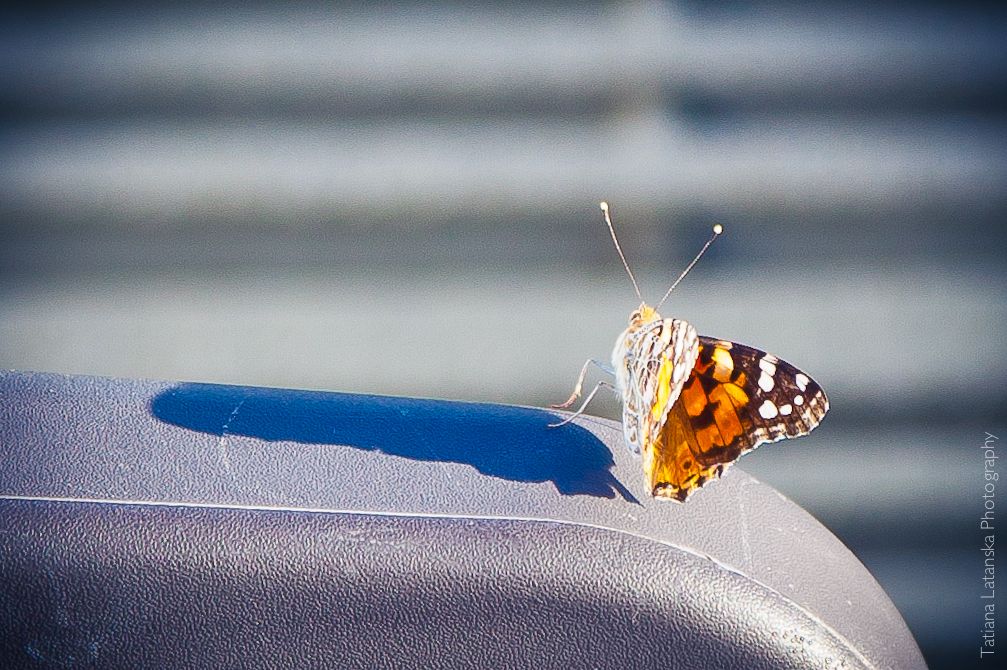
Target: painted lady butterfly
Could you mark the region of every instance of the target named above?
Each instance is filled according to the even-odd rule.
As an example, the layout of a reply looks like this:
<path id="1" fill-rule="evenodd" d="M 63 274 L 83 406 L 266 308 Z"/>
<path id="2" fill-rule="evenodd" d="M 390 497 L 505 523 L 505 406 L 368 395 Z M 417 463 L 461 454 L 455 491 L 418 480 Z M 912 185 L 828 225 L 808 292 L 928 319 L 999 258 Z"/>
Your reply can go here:
<path id="1" fill-rule="evenodd" d="M 825 393 L 811 377 L 773 355 L 747 346 L 700 335 L 687 321 L 661 317 L 657 310 L 723 230 L 715 225 L 714 234 L 654 309 L 644 302 L 611 223 L 607 203 L 600 203 L 618 253 L 642 303 L 631 315 L 628 328 L 618 337 L 612 355 L 612 368 L 595 360 L 586 361 L 570 399 L 554 408 L 567 409 L 580 396 L 587 367 L 592 364 L 615 376 L 615 388 L 623 402 L 623 431 L 629 449 L 642 456 L 647 485 L 653 496 L 681 501 L 710 480 L 718 478 L 727 466 L 760 444 L 808 434 L 821 422 L 829 407 Z M 555 426 L 563 425 L 582 413 L 600 387 L 613 385 L 600 381 L 577 412 Z"/>

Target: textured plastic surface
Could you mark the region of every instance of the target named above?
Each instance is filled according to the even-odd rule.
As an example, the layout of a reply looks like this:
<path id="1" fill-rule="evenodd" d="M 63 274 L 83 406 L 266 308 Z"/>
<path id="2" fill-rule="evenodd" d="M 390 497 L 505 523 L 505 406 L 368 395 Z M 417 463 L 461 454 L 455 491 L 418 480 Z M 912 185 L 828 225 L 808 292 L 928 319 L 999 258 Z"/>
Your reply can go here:
<path id="1" fill-rule="evenodd" d="M 683 505 L 649 499 L 642 485 L 639 464 L 622 446 L 618 425 L 589 417 L 556 431 L 546 429 L 554 414 L 529 408 L 287 390 L 8 373 L 0 376 L 0 583 L 2 667 L 405 667 L 922 668 L 925 664 L 902 619 L 875 580 L 838 540 L 801 509 L 736 468 Z"/>

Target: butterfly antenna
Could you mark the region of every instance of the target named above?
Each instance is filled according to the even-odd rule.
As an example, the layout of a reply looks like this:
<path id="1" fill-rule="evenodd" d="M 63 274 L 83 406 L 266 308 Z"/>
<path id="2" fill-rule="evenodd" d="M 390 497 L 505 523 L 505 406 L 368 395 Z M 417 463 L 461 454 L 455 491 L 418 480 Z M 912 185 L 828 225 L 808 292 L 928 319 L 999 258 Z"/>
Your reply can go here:
<path id="1" fill-rule="evenodd" d="M 607 202 L 603 201 L 599 205 L 603 212 L 605 220 L 609 229 L 614 243 L 621 260 L 631 280 L 638 299 L 643 300 L 640 290 L 634 275 L 625 257 L 618 240 L 610 217 L 609 206 Z"/>
<path id="2" fill-rule="evenodd" d="M 723 232 L 723 227 L 720 223 L 713 225 L 713 235 L 705 244 L 697 255 L 681 274 L 678 278 L 671 286 L 657 305 L 654 310 L 659 310 L 660 308 L 678 285 L 692 269 L 712 244 Z"/>

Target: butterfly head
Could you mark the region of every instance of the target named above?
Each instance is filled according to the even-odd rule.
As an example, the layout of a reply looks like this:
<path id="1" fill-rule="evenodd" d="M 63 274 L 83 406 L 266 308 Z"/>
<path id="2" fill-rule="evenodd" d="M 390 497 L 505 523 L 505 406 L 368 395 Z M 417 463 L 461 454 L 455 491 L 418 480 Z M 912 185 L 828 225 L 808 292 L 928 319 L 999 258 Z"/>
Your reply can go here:
<path id="1" fill-rule="evenodd" d="M 636 328 L 661 319 L 660 314 L 652 307 L 641 301 L 640 306 L 630 314 L 629 325 L 631 329 Z"/>

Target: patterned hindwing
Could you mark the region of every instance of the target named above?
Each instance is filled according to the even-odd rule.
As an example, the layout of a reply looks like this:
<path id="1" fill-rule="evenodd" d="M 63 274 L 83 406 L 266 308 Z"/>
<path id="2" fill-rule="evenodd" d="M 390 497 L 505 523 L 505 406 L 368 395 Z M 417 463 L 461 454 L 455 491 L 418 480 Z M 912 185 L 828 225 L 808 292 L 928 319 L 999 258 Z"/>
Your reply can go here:
<path id="1" fill-rule="evenodd" d="M 817 426 L 828 410 L 828 401 L 821 387 L 803 372 L 772 355 L 747 346 L 700 336 L 698 359 L 675 407 L 657 442 L 662 457 L 654 465 L 651 480 L 653 494 L 682 500 L 708 480 L 719 476 L 724 468 L 744 453 L 764 443 L 807 434 Z"/>
<path id="2" fill-rule="evenodd" d="M 666 319 L 652 325 L 638 343 L 637 352 L 638 370 L 633 379 L 637 382 L 642 411 L 639 415 L 639 427 L 643 470 L 653 492 L 661 464 L 677 458 L 668 452 L 665 447 L 666 440 L 662 436 L 671 424 L 678 424 L 671 417 L 688 378 L 694 369 L 699 351 L 699 339 L 695 329 L 685 321 Z"/>
<path id="3" fill-rule="evenodd" d="M 636 384 L 641 409 L 640 420 L 641 437 L 644 446 L 654 442 L 679 396 L 696 363 L 699 350 L 698 335 L 692 325 L 683 320 L 663 319 L 652 324 L 637 338 L 630 352 L 630 358 L 635 364 L 630 377 Z"/>
<path id="4" fill-rule="evenodd" d="M 693 327 L 683 320 L 664 319 L 651 322 L 639 328 L 627 330 L 617 343 L 612 362 L 617 372 L 617 384 L 622 391 L 624 435 L 629 448 L 636 453 L 645 452 L 655 439 L 679 395 L 695 363 L 698 353 L 698 335 Z"/>
<path id="5" fill-rule="evenodd" d="M 624 438 L 627 446 L 634 454 L 640 454 L 640 432 L 641 414 L 638 403 L 638 399 L 631 394 L 624 393 L 622 400 L 623 411 L 622 416 L 622 423 Z"/>

